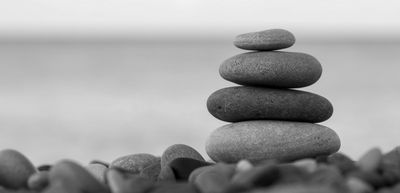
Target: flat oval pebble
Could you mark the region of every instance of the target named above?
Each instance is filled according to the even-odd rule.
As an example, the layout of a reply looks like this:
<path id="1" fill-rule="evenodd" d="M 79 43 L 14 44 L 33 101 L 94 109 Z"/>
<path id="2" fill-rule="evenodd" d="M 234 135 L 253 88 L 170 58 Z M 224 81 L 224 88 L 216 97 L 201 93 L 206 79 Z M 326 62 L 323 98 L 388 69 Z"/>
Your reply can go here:
<path id="1" fill-rule="evenodd" d="M 28 186 L 27 182 L 29 177 L 36 172 L 36 170 L 32 163 L 22 154 L 16 150 L 8 149 L 0 151 L 0 186 L 2 186 L 10 189 L 14 189 L 27 188 Z"/>
<path id="2" fill-rule="evenodd" d="M 148 166 L 152 165 L 154 163 L 160 162 L 160 158 L 157 157 L 153 155 L 145 153 L 139 153 L 137 154 L 133 154 L 125 156 L 120 157 L 115 160 L 111 163 L 109 167 L 112 168 L 117 168 L 125 170 L 133 174 L 139 173 L 145 168 Z"/>
<path id="3" fill-rule="evenodd" d="M 217 162 L 236 163 L 242 159 L 246 159 L 252 162 L 259 162 L 270 159 L 275 159 L 281 161 L 290 161 L 305 158 L 315 157 L 319 155 L 326 155 L 338 151 L 340 144 L 340 140 L 337 134 L 332 130 L 327 127 L 321 125 L 309 123 L 298 122 L 276 121 L 259 120 L 257 121 L 248 121 L 229 124 L 221 127 L 212 132 L 206 143 L 206 151 L 210 158 Z"/>
<path id="4" fill-rule="evenodd" d="M 226 60 L 220 65 L 219 72 L 222 77 L 227 80 L 242 85 L 250 85 L 271 87 L 290 88 L 297 88 L 309 86 L 318 81 L 322 73 L 322 67 L 318 60 L 312 56 L 304 53 L 290 52 L 282 52 L 274 51 L 272 52 L 252 52 L 240 54 L 232 57 Z"/>
<path id="5" fill-rule="evenodd" d="M 230 87 L 221 89 L 215 92 L 208 98 L 207 105 L 208 111 L 215 117 L 221 120 L 229 122 L 237 122 L 251 120 L 276 120 L 297 121 L 315 123 L 324 121 L 330 118 L 333 112 L 333 108 L 331 103 L 323 97 L 309 92 L 284 89 L 279 89 L 255 87 L 249 87 L 240 86 L 236 87 Z"/>
<path id="6" fill-rule="evenodd" d="M 291 46 L 295 43 L 295 39 L 294 35 L 290 32 L 286 30 L 282 29 L 271 29 L 267 30 L 242 34 L 237 36 L 234 41 L 234 45 L 239 48 L 247 50 L 275 50 L 287 48 Z"/>
<path id="7" fill-rule="evenodd" d="M 183 144 L 176 144 L 167 148 L 163 153 L 161 157 L 161 166 L 162 168 L 169 164 L 172 161 L 177 158 L 188 158 L 195 159 L 201 161 L 205 161 L 204 159 L 198 151 L 191 147 L 187 145 Z"/>

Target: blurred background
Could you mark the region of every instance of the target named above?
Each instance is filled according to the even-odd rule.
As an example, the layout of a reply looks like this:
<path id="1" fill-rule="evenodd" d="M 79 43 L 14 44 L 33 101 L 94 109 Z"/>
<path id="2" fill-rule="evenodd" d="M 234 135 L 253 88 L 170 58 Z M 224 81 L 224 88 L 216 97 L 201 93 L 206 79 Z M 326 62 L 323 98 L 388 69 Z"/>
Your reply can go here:
<path id="1" fill-rule="evenodd" d="M 231 56 L 245 52 L 233 46 L 232 41 L 237 34 L 274 28 L 283 28 L 295 33 L 297 43 L 286 51 L 304 52 L 314 56 L 320 61 L 324 69 L 321 79 L 314 85 L 301 89 L 322 95 L 331 101 L 335 110 L 331 119 L 322 123 L 336 131 L 342 140 L 341 151 L 356 159 L 369 148 L 379 147 L 386 151 L 400 144 L 400 11 L 400 4 L 393 0 L 382 1 L 374 0 L 334 0 L 330 1 L 308 0 L 299 1 L 245 0 L 171 0 L 167 1 L 157 0 L 15 0 L 0 2 L 0 149 L 11 148 L 21 151 L 36 164 L 52 163 L 64 157 L 86 163 L 93 159 L 111 161 L 120 156 L 135 153 L 151 153 L 160 156 L 164 149 L 173 144 L 182 143 L 192 146 L 206 157 L 204 145 L 209 134 L 215 129 L 227 123 L 218 120 L 208 113 L 205 102 L 211 93 L 221 88 L 235 85 L 222 79 L 218 73 L 220 63 Z"/>

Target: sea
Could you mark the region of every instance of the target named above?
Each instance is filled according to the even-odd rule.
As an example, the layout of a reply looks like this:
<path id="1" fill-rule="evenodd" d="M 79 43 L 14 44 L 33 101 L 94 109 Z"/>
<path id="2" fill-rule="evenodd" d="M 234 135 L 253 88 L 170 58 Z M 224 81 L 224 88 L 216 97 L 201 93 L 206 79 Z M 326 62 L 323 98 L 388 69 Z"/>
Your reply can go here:
<path id="1" fill-rule="evenodd" d="M 217 128 L 228 123 L 218 120 L 208 113 L 206 103 L 208 96 L 215 91 L 222 88 L 236 85 L 221 78 L 218 72 L 219 65 L 227 58 L 246 51 L 234 47 L 231 40 L 204 39 L 194 40 L 179 39 L 169 40 L 128 40 L 88 41 L 82 40 L 66 41 L 0 41 L 0 149 L 15 149 L 23 153 L 36 165 L 51 164 L 63 159 L 71 159 L 83 164 L 95 159 L 110 162 L 121 156 L 138 153 L 148 153 L 160 156 L 167 147 L 174 144 L 186 144 L 198 150 L 205 158 L 209 159 L 205 151 L 205 143 L 210 133 Z M 368 149 L 377 147 L 386 152 L 400 144 L 400 42 L 360 41 L 356 42 L 340 41 L 300 41 L 286 51 L 307 53 L 318 59 L 323 67 L 323 73 L 319 81 L 311 86 L 297 89 L 315 93 L 325 97 L 332 102 L 334 109 L 333 116 L 327 121 L 320 123 L 336 131 L 341 139 L 341 151 L 356 160 Z"/>

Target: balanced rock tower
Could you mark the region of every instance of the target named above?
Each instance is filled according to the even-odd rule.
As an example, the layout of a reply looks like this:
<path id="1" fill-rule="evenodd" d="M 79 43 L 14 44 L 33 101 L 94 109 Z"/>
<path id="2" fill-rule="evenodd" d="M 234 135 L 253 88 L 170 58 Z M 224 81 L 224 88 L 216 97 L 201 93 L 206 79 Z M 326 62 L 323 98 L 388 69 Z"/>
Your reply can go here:
<path id="1" fill-rule="evenodd" d="M 221 89 L 215 92 L 208 98 L 207 105 L 208 110 L 215 118 L 232 123 L 221 127 L 212 132 L 206 143 L 206 151 L 210 158 L 217 162 L 233 163 L 245 159 L 255 163 L 271 159 L 284 162 L 330 154 L 337 152 L 340 147 L 340 140 L 337 134 L 329 128 L 315 123 L 322 122 L 330 118 L 333 112 L 332 104 L 324 97 L 308 92 L 292 89 L 309 86 L 318 81 L 322 73 L 321 64 L 312 56 L 304 53 L 275 51 L 281 49 L 288 48 L 294 44 L 295 38 L 292 33 L 282 29 L 272 29 L 263 31 L 243 34 L 236 37 L 234 45 L 239 48 L 253 51 L 234 56 L 226 60 L 220 65 L 219 72 L 224 79 L 240 85 Z"/>

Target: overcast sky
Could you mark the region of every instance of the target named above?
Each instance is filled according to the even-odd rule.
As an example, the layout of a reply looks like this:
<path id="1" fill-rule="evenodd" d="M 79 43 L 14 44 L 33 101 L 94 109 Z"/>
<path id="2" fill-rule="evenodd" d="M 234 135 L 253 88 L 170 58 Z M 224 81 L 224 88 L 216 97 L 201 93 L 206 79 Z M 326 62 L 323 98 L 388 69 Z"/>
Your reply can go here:
<path id="1" fill-rule="evenodd" d="M 29 34 L 56 33 L 74 34 L 111 33 L 150 34 L 154 33 L 159 34 L 178 34 L 187 32 L 194 33 L 219 33 L 244 27 L 248 28 L 261 29 L 272 27 L 280 27 L 304 31 L 356 33 L 360 31 L 367 33 L 395 34 L 400 31 L 400 1 L 392 0 L 379 1 L 375 0 L 332 0 L 328 1 L 314 0 L 275 0 L 149 0 L 2 0 L 0 4 L 0 34 Z"/>

